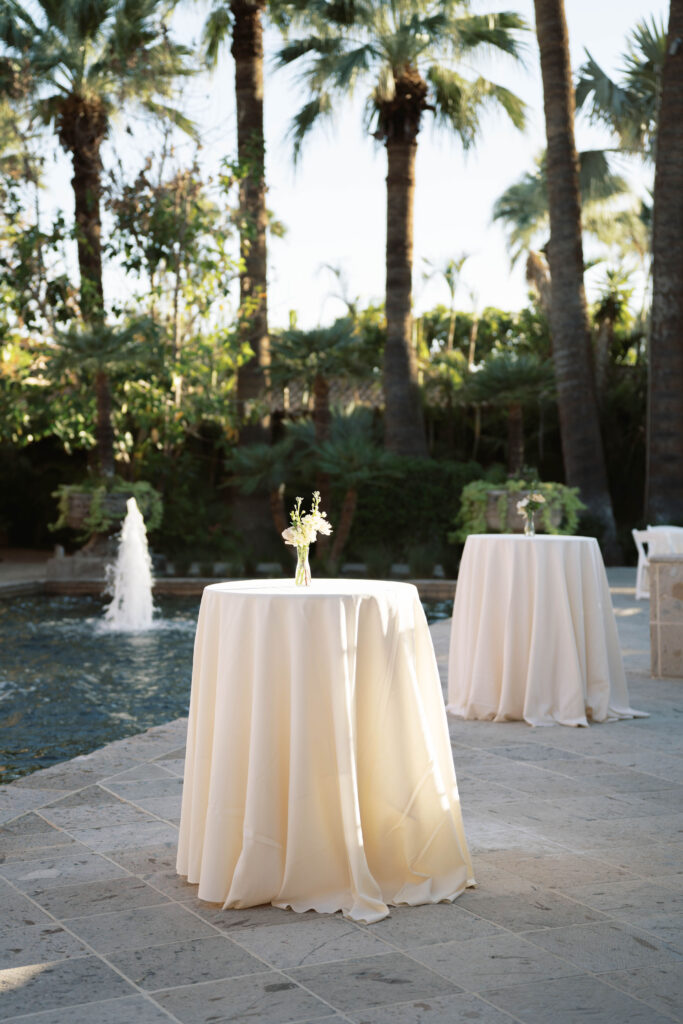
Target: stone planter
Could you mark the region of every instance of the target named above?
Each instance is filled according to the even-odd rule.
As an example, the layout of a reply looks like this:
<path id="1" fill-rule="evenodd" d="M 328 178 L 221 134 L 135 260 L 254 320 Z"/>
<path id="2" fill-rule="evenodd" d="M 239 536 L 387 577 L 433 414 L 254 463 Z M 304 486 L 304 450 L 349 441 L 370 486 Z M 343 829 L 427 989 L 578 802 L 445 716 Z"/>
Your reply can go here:
<path id="1" fill-rule="evenodd" d="M 683 679 L 683 554 L 667 554 L 665 555 L 652 555 L 649 560 L 651 676 Z"/>
<path id="2" fill-rule="evenodd" d="M 517 507 L 517 502 L 534 492 L 529 490 L 511 492 L 501 489 L 493 489 L 487 492 L 486 514 L 486 522 L 487 532 L 498 533 L 524 533 L 525 517 L 518 514 Z M 545 533 L 545 510 L 539 510 L 535 516 L 535 523 L 536 533 Z M 561 509 L 551 509 L 551 521 L 554 528 L 559 528 L 562 522 L 563 513 Z M 501 517 L 499 505 L 501 498 L 506 498 L 506 517 Z"/>
<path id="3" fill-rule="evenodd" d="M 91 504 L 93 499 L 93 494 L 89 492 L 69 492 L 67 500 L 68 504 L 66 518 L 66 526 L 75 529 L 83 529 L 90 511 Z M 129 494 L 119 493 L 105 495 L 102 500 L 102 506 L 105 512 L 113 518 L 120 521 L 126 516 L 126 504 Z"/>

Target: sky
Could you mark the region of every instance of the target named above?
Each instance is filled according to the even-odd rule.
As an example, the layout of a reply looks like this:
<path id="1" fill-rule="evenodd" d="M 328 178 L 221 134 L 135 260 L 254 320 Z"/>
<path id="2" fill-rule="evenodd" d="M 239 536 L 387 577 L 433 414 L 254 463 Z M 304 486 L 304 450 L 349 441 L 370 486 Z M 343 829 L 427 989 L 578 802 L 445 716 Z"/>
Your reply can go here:
<path id="1" fill-rule="evenodd" d="M 348 297 L 364 304 L 383 301 L 385 265 L 386 150 L 362 131 L 362 94 L 341 107 L 333 125 L 314 130 L 306 140 L 298 166 L 294 167 L 287 127 L 305 99 L 292 70 L 275 70 L 273 58 L 281 39 L 271 28 L 266 33 L 265 132 L 269 208 L 286 229 L 285 238 L 271 240 L 269 248 L 269 316 L 272 327 L 287 326 L 290 310 L 296 310 L 299 326 L 306 328 L 329 323 L 345 311 L 338 282 L 325 265 L 341 270 Z M 481 309 L 490 305 L 512 310 L 521 308 L 528 300 L 522 260 L 511 269 L 502 227 L 491 222 L 495 198 L 533 166 L 535 157 L 545 147 L 541 79 L 534 31 L 527 33 L 525 68 L 500 58 L 475 69 L 514 90 L 528 105 L 528 126 L 521 134 L 501 114 L 486 115 L 478 144 L 465 155 L 456 137 L 433 129 L 427 113 L 419 139 L 416 174 L 413 295 L 417 314 L 450 299 L 443 279 L 425 280 L 426 260 L 436 265 L 468 253 L 455 303 L 462 309 Z M 667 0 L 565 0 L 573 69 L 579 68 L 587 48 L 606 72 L 617 76 L 627 33 L 643 17 L 667 20 Z M 226 46 L 215 74 L 202 76 L 187 85 L 180 103 L 198 123 L 202 139 L 201 161 L 210 174 L 224 157 L 236 154 L 233 62 Z M 107 156 L 120 155 L 126 167 L 138 167 L 154 136 L 135 127 L 132 138 L 119 127 L 112 136 Z M 175 35 L 186 42 L 198 38 L 208 5 L 199 2 L 181 5 L 174 19 Z M 517 10 L 533 29 L 533 0 L 472 0 L 474 11 Z M 578 117 L 576 146 L 580 149 L 607 145 L 607 136 Z M 70 209 L 69 168 L 61 156 L 52 176 L 62 205 Z M 634 162 L 625 170 L 641 192 L 648 186 L 648 175 Z M 126 285 L 112 273 L 104 286 L 119 293 Z M 597 267 L 587 279 L 589 295 L 596 289 L 602 271 Z"/>

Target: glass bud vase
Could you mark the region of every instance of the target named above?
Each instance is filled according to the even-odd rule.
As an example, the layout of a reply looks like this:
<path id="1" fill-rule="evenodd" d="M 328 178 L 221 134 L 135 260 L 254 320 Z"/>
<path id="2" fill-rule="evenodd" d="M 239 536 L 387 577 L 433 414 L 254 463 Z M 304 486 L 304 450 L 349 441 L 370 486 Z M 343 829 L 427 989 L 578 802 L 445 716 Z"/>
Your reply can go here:
<path id="1" fill-rule="evenodd" d="M 528 537 L 535 537 L 534 510 L 527 510 L 525 514 L 525 518 L 524 535 Z"/>
<path id="2" fill-rule="evenodd" d="M 311 583 L 311 574 L 309 562 L 309 545 L 301 545 L 297 547 L 297 562 L 295 578 L 295 584 L 298 586 L 309 586 Z"/>

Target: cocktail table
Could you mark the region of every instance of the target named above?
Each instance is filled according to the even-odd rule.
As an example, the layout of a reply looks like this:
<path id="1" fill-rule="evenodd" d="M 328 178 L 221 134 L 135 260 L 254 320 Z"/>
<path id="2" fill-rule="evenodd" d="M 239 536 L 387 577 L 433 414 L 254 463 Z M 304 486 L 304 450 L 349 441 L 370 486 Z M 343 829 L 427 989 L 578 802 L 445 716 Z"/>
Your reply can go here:
<path id="1" fill-rule="evenodd" d="M 293 582 L 265 580 L 213 584 L 203 592 L 196 636 L 177 870 L 199 886 L 199 898 L 235 909 L 266 903 L 301 911 L 336 912 L 367 923 L 388 915 L 388 906 L 453 900 L 473 879 L 462 820 L 441 688 L 430 634 L 416 588 L 410 584 L 359 580 L 314 580 L 311 587 L 296 587 Z"/>
<path id="2" fill-rule="evenodd" d="M 524 720 L 533 725 L 587 725 L 589 719 L 596 722 L 644 716 L 629 706 L 629 697 L 606 574 L 597 540 L 586 537 L 548 536 L 532 537 L 500 534 L 468 536 L 461 561 L 454 604 L 449 659 L 448 712 L 468 719 Z"/>

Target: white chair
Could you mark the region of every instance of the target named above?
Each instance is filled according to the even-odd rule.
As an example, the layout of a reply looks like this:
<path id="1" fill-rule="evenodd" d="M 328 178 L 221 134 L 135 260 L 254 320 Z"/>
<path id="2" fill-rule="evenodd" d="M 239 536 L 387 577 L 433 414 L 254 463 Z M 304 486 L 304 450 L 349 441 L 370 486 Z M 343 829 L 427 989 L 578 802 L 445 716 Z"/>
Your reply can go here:
<path id="1" fill-rule="evenodd" d="M 648 531 L 633 529 L 632 534 L 638 553 L 635 594 L 636 599 L 642 599 L 649 598 L 649 586 L 648 573 L 649 561 L 645 546 L 648 542 Z"/>
<path id="2" fill-rule="evenodd" d="M 636 599 L 644 599 L 649 598 L 649 555 L 654 554 L 683 553 L 683 528 L 666 525 L 649 526 L 644 530 L 632 529 L 632 534 L 638 553 L 638 561 L 636 579 Z"/>
<path id="3" fill-rule="evenodd" d="M 647 531 L 652 535 L 649 550 L 649 554 L 683 553 L 683 527 L 668 525 L 660 525 L 658 526 L 648 526 Z"/>

